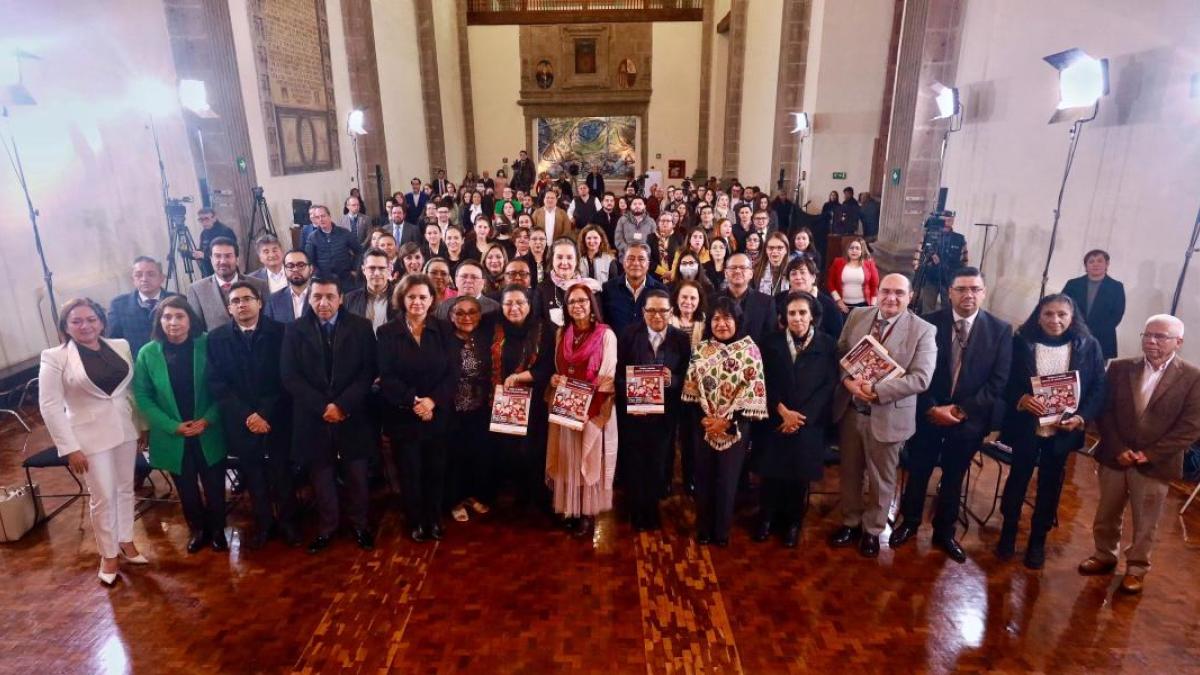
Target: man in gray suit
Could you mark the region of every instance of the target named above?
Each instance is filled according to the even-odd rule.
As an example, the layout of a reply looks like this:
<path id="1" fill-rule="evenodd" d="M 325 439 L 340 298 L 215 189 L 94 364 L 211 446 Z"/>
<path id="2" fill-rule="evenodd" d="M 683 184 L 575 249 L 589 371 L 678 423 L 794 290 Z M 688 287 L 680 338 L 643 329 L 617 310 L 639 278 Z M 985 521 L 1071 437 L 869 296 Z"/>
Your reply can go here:
<path id="1" fill-rule="evenodd" d="M 839 353 L 844 355 L 869 333 L 879 341 L 905 372 L 899 377 L 872 385 L 869 381 L 842 373 L 843 379 L 835 394 L 833 420 L 840 423 L 840 476 L 843 525 L 832 534 L 830 544 L 835 547 L 849 546 L 858 541 L 860 553 L 866 557 L 876 557 L 879 551 L 879 536 L 886 526 L 888 513 L 895 491 L 900 448 L 916 431 L 917 396 L 929 387 L 936 364 L 936 328 L 908 311 L 912 291 L 909 279 L 901 274 L 889 274 L 880 282 L 877 307 L 857 308 L 849 314 L 839 340 Z M 863 489 L 864 473 L 867 481 L 867 498 L 864 504 Z"/>
<path id="2" fill-rule="evenodd" d="M 261 297 L 267 297 L 269 293 L 268 281 L 243 275 L 238 270 L 238 246 L 235 240 L 221 237 L 213 240 L 209 247 L 210 259 L 215 273 L 191 284 L 187 290 L 188 303 L 192 308 L 204 321 L 206 330 L 210 331 L 227 323 L 231 320 L 226 308 L 230 286 L 237 281 L 244 281 L 256 287 Z"/>

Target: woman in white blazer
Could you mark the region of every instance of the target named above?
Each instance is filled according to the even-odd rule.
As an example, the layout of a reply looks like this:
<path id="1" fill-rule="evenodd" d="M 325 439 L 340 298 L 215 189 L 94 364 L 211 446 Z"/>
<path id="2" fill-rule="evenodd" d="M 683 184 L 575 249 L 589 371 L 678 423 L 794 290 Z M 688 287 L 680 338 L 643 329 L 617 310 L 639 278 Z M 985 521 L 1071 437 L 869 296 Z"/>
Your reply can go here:
<path id="1" fill-rule="evenodd" d="M 101 559 L 99 578 L 106 585 L 115 584 L 120 556 L 137 565 L 148 562 L 133 543 L 134 497 L 134 478 L 138 436 L 130 388 L 133 374 L 133 360 L 128 343 L 122 339 L 104 339 L 105 315 L 102 307 L 87 297 L 66 302 L 60 315 L 59 329 L 63 344 L 42 351 L 39 375 L 39 400 L 42 417 L 61 457 L 66 457 L 72 472 L 85 477 L 90 495 L 90 516 Z"/>

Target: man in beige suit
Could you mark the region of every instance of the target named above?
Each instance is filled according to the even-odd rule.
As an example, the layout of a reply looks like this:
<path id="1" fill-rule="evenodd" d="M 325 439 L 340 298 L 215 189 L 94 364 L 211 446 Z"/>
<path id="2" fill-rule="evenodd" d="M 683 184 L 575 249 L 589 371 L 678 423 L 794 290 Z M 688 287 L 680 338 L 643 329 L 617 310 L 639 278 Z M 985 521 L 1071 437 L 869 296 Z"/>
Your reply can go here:
<path id="1" fill-rule="evenodd" d="M 576 235 L 575 227 L 568 213 L 558 205 L 558 194 L 556 190 L 550 189 L 544 194 L 544 205 L 533 212 L 534 225 L 545 230 L 549 242 L 553 243 L 556 239 L 564 237 L 574 239 Z"/>
<path id="2" fill-rule="evenodd" d="M 1127 503 L 1132 511 L 1133 531 L 1132 542 L 1126 550 L 1126 571 L 1120 587 L 1123 592 L 1135 594 L 1142 590 L 1144 577 L 1150 568 L 1149 558 L 1158 523 L 1169 488 L 1168 481 L 1181 477 L 1184 451 L 1200 437 L 1200 370 L 1177 354 L 1183 342 L 1184 323 L 1171 315 L 1156 315 L 1147 319 L 1141 341 L 1143 356 L 1113 360 L 1108 367 L 1106 408 L 1098 420 L 1100 439 L 1095 456 L 1099 463 L 1100 498 L 1093 527 L 1096 552 L 1078 566 L 1082 575 L 1110 574 L 1117 566 L 1124 513 Z"/>
<path id="3" fill-rule="evenodd" d="M 875 385 L 842 372 L 842 385 L 835 390 L 833 420 L 840 423 L 840 462 L 842 526 L 831 535 L 830 544 L 835 547 L 846 547 L 858 540 L 860 553 L 866 557 L 876 557 L 879 551 L 879 537 L 887 523 L 887 516 L 895 491 L 900 447 L 915 433 L 917 396 L 928 388 L 936 365 L 936 327 L 908 311 L 912 288 L 908 278 L 899 274 L 889 274 L 880 282 L 877 307 L 856 308 L 849 315 L 839 340 L 839 354 L 844 355 L 866 335 L 872 334 L 906 372 L 901 376 Z M 863 497 L 864 473 L 867 481 L 867 501 Z"/>

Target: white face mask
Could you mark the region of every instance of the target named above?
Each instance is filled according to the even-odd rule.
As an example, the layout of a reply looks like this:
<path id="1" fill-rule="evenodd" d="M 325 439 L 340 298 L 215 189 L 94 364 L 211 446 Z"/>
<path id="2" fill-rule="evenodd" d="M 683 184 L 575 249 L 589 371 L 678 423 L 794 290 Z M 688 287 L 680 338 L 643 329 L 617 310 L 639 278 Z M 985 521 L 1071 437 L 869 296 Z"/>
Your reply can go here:
<path id="1" fill-rule="evenodd" d="M 680 276 L 686 279 L 693 279 L 696 277 L 699 268 L 697 264 L 693 262 L 680 263 L 679 270 Z"/>

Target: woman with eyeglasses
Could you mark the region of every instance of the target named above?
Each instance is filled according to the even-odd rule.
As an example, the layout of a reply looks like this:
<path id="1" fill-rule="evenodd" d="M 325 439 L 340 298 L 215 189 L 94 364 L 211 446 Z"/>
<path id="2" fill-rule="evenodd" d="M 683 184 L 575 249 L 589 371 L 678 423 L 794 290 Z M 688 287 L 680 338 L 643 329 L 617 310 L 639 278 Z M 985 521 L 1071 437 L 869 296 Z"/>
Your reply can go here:
<path id="1" fill-rule="evenodd" d="M 459 296 L 454 300 L 449 313 L 453 327 L 452 358 L 456 360 L 457 375 L 449 437 L 455 440 L 447 446 L 450 452 L 447 474 L 448 480 L 445 502 L 456 522 L 468 522 L 471 510 L 478 515 L 487 515 L 495 498 L 495 455 L 490 444 L 486 443 L 490 414 L 491 389 L 490 385 L 491 351 L 490 326 L 481 328 L 482 306 L 474 296 Z"/>
<path id="2" fill-rule="evenodd" d="M 62 344 L 42 351 L 39 372 L 39 407 L 47 429 L 60 457 L 66 457 L 71 472 L 82 477 L 87 483 L 92 528 L 100 558 L 98 577 L 104 585 L 113 585 L 117 579 L 120 557 L 134 564 L 148 564 L 133 541 L 135 467 L 139 433 L 136 428 L 130 387 L 134 371 L 134 364 L 127 340 L 103 338 L 107 320 L 103 308 L 89 298 L 77 298 L 67 302 L 60 311 L 59 332 Z"/>
<path id="3" fill-rule="evenodd" d="M 766 385 L 763 378 L 761 352 L 752 339 L 745 334 L 740 306 L 731 298 L 721 297 L 714 302 L 709 315 L 707 337 L 694 351 L 684 383 L 682 401 L 698 405 L 701 439 L 695 458 L 695 494 L 697 514 L 697 542 L 702 545 L 714 543 L 727 547 L 732 526 L 735 495 L 742 466 L 747 454 L 751 422 L 767 417 Z"/>
<path id="4" fill-rule="evenodd" d="M 491 387 L 520 387 L 530 389 L 531 395 L 526 433 L 523 437 L 492 432 L 491 437 L 511 471 L 514 480 L 517 505 L 549 510 L 545 477 L 548 412 L 544 394 L 554 371 L 555 327 L 544 322 L 531 310 L 529 291 L 522 285 L 506 285 L 500 295 L 501 313 L 491 337 Z"/>
<path id="5" fill-rule="evenodd" d="M 433 258 L 426 263 L 424 272 L 431 280 L 435 307 L 443 301 L 456 297 L 459 293 L 451 287 L 451 276 L 449 264 L 443 258 Z"/>
<path id="6" fill-rule="evenodd" d="M 844 238 L 844 255 L 836 258 L 831 262 L 828 274 L 828 289 L 842 314 L 847 315 L 852 308 L 876 305 L 880 276 L 864 239 L 857 236 L 848 236 Z"/>
<path id="7" fill-rule="evenodd" d="M 807 256 L 801 256 L 792 260 L 787 264 L 786 272 L 789 283 L 789 291 L 783 291 L 775 295 L 776 309 L 781 318 L 786 316 L 786 303 L 791 292 L 800 291 L 808 294 L 818 301 L 821 307 L 820 317 L 816 327 L 822 332 L 836 339 L 840 336 L 844 322 L 844 317 L 832 297 L 817 286 L 818 270 L 815 260 Z"/>
<path id="8" fill-rule="evenodd" d="M 785 234 L 775 231 L 768 235 L 764 246 L 765 252 L 757 261 L 751 283 L 752 287 L 773 297 L 781 292 L 786 293 L 790 288 L 788 278 L 785 271 L 788 260 L 789 245 Z"/>
<path id="9" fill-rule="evenodd" d="M 1104 360 L 1100 346 L 1078 314 L 1076 305 L 1068 295 L 1054 294 L 1042 299 L 1014 336 L 1011 371 L 1005 395 L 1006 411 L 999 439 L 1012 448 L 1012 466 L 1004 488 L 1000 509 L 1004 519 L 995 554 L 1005 561 L 1014 555 L 1018 527 L 1029 483 L 1036 467 L 1038 478 L 1037 490 L 1024 562 L 1030 570 L 1044 567 L 1046 536 L 1056 522 L 1066 463 L 1072 451 L 1084 447 L 1084 426 L 1096 418 L 1103 408 L 1105 393 Z M 1031 377 L 1071 372 L 1078 372 L 1080 394 L 1075 410 L 1042 424 L 1046 406 L 1032 391 Z"/>
<path id="10" fill-rule="evenodd" d="M 587 284 L 582 282 L 571 285 L 564 296 L 568 322 L 557 331 L 555 354 L 555 374 L 551 377 L 550 386 L 557 388 L 569 379 L 589 383 L 593 388 L 593 394 L 582 431 L 555 424 L 551 425 L 548 436 L 546 478 L 552 487 L 554 511 L 563 516 L 563 525 L 577 536 L 592 536 L 595 516 L 612 508 L 618 437 L 617 421 L 612 409 L 617 359 L 617 338 L 611 329 L 601 321 L 601 313 L 594 292 Z"/>

